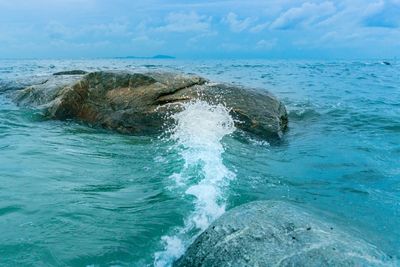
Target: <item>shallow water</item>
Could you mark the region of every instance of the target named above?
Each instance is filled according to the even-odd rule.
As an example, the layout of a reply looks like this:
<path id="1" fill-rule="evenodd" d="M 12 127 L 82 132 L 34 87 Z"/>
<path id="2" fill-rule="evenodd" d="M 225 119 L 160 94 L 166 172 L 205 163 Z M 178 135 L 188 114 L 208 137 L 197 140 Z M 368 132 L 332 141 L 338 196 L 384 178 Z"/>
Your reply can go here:
<path id="1" fill-rule="evenodd" d="M 164 266 L 183 253 L 184 249 L 199 232 L 226 210 L 251 200 L 278 199 L 298 203 L 355 232 L 393 257 L 400 257 L 400 71 L 400 63 L 394 62 L 389 67 L 377 61 L 338 62 L 241 60 L 232 61 L 128 60 L 84 60 L 78 61 L 42 60 L 0 61 L 0 92 L 16 81 L 23 85 L 23 77 L 46 75 L 60 70 L 73 69 L 97 70 L 102 69 L 164 69 L 196 73 L 213 80 L 237 83 L 271 91 L 286 104 L 289 114 L 290 127 L 282 144 L 271 146 L 267 142 L 255 139 L 235 129 L 227 112 L 223 107 L 210 106 L 205 103 L 191 103 L 181 113 L 174 115 L 178 124 L 169 126 L 169 131 L 161 136 L 128 136 L 93 128 L 71 121 L 63 122 L 46 120 L 39 111 L 18 108 L 0 93 L 0 265 L 71 266 L 136 266 L 153 265 Z"/>

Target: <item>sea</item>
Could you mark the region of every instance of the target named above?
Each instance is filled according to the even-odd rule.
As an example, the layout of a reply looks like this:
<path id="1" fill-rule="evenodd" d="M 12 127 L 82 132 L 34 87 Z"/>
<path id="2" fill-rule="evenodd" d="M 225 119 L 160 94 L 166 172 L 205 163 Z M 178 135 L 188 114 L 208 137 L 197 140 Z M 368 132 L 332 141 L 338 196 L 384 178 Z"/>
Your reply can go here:
<path id="1" fill-rule="evenodd" d="M 261 60 L 83 59 L 79 60 L 0 60 L 0 266 L 170 266 L 208 225 L 233 207 L 256 200 L 281 200 L 299 205 L 326 220 L 358 235 L 394 259 L 400 258 L 400 60 L 381 60 Z M 16 106 L 9 96 L 29 79 L 43 77 L 54 72 L 73 69 L 90 71 L 107 70 L 145 71 L 159 70 L 198 74 L 212 81 L 230 83 L 270 91 L 285 104 L 289 115 L 289 127 L 280 143 L 272 143 L 238 130 L 226 107 L 199 101 L 186 104 L 181 112 L 171 115 L 176 122 L 165 127 L 165 132 L 156 136 L 123 135 L 74 121 L 59 121 L 46 118 L 41 110 Z"/>

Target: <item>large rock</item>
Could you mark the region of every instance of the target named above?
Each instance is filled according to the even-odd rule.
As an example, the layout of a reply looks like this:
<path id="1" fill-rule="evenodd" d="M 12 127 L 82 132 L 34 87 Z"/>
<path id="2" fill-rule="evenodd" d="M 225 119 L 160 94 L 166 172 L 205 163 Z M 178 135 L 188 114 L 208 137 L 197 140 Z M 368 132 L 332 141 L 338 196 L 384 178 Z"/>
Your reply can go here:
<path id="1" fill-rule="evenodd" d="M 200 235 L 188 249 L 184 256 L 175 263 L 174 267 L 219 266 L 342 266 L 394 266 L 394 262 L 389 262 L 387 256 L 372 245 L 363 240 L 343 231 L 337 226 L 322 220 L 304 209 L 288 203 L 277 201 L 256 201 L 230 210 L 213 223 L 207 230 Z"/>
<path id="2" fill-rule="evenodd" d="M 180 103 L 193 100 L 200 99 L 213 103 L 222 103 L 231 109 L 231 113 L 237 121 L 237 127 L 261 136 L 275 138 L 280 138 L 287 125 L 287 114 L 284 105 L 268 92 L 240 87 L 227 84 L 216 84 L 196 75 L 186 75 L 164 72 L 131 73 L 119 72 L 95 72 L 84 75 L 78 75 L 82 72 L 72 71 L 73 75 L 64 75 L 70 72 L 50 77 L 42 83 L 30 86 L 18 92 L 14 99 L 21 105 L 37 106 L 42 107 L 50 118 L 63 119 L 78 119 L 85 122 L 126 133 L 139 133 L 159 132 L 167 119 L 166 113 L 178 111 L 181 107 Z"/>

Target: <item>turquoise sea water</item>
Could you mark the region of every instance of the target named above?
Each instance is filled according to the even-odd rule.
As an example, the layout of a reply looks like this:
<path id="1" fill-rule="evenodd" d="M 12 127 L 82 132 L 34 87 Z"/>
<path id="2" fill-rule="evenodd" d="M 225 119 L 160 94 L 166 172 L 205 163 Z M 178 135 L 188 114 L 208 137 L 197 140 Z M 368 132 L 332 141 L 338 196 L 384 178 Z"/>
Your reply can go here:
<path id="1" fill-rule="evenodd" d="M 212 80 L 236 83 L 271 91 L 288 106 L 290 128 L 281 144 L 272 145 L 236 130 L 225 107 L 199 102 L 187 105 L 185 110 L 175 116 L 176 124 L 168 126 L 169 131 L 160 136 L 129 136 L 93 128 L 71 121 L 66 122 L 46 120 L 39 111 L 16 107 L 4 94 L 0 94 L 0 266 L 167 266 L 182 253 L 191 240 L 212 221 L 228 209 L 253 200 L 276 199 L 298 203 L 329 219 L 344 228 L 356 232 L 395 259 L 400 256 L 400 61 L 387 66 L 379 61 L 287 61 L 239 60 L 235 61 L 115 60 L 48 61 L 44 60 L 2 60 L 0 64 L 0 92 L 16 83 L 22 84 L 25 77 L 46 75 L 60 70 L 161 69 L 196 73 Z"/>

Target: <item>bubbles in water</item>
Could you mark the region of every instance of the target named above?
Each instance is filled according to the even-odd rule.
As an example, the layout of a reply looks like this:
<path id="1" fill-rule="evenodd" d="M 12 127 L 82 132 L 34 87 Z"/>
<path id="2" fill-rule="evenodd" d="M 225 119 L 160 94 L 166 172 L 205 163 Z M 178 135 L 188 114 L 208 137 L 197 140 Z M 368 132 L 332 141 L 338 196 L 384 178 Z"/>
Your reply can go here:
<path id="1" fill-rule="evenodd" d="M 184 253 L 185 249 L 185 247 L 181 239 L 177 236 L 165 236 L 161 238 L 164 244 L 165 248 L 166 249 L 162 252 L 157 252 L 155 255 L 155 261 L 154 266 L 159 267 L 170 266 L 173 262 L 173 260 L 179 258 Z"/>
<path id="2" fill-rule="evenodd" d="M 176 230 L 176 234 L 171 236 L 164 236 L 162 239 L 165 249 L 163 251 L 155 253 L 155 266 L 169 266 L 184 253 L 185 248 L 189 245 L 198 234 L 206 229 L 212 221 L 216 219 L 224 213 L 225 209 L 224 189 L 228 182 L 235 177 L 235 174 L 226 167 L 223 162 L 222 156 L 224 149 L 222 142 L 223 137 L 232 133 L 235 131 L 234 121 L 229 114 L 229 110 L 222 105 L 211 105 L 203 101 L 196 101 L 183 104 L 183 111 L 177 113 L 172 116 L 176 123 L 171 132 L 170 139 L 176 142 L 176 146 L 184 160 L 184 166 L 181 172 L 173 174 L 170 178 L 174 180 L 179 188 L 184 190 L 186 196 L 194 196 L 194 209 L 190 215 L 186 218 L 184 226 Z"/>

